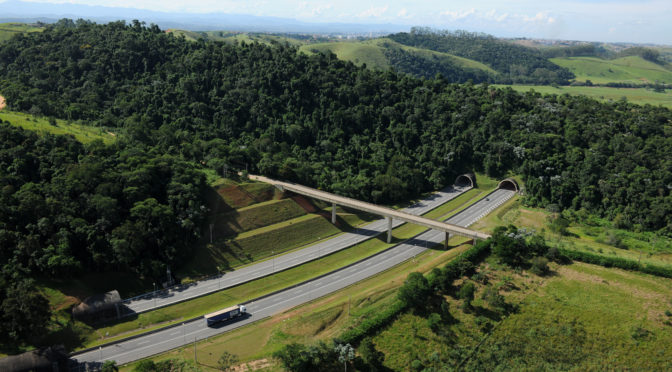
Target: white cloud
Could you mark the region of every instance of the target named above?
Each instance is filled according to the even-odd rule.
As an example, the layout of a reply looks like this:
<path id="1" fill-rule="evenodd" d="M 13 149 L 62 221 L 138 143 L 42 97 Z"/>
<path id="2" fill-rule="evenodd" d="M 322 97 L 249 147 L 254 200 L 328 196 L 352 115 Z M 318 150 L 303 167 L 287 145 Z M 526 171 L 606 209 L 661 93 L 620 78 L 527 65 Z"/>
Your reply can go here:
<path id="1" fill-rule="evenodd" d="M 463 19 L 471 16 L 476 14 L 476 10 L 472 7 L 471 9 L 459 11 L 445 11 L 440 13 L 440 15 L 447 16 L 453 19 L 454 20 Z"/>
<path id="2" fill-rule="evenodd" d="M 310 6 L 310 3 L 306 2 L 302 2 L 298 7 L 299 13 L 298 11 L 297 17 L 302 18 L 313 18 L 320 17 L 328 13 L 334 9 L 334 7 L 331 3 L 315 5 L 316 6 Z"/>
<path id="3" fill-rule="evenodd" d="M 397 14 L 398 17 L 407 18 L 408 16 L 408 12 L 406 8 L 402 8 Z"/>
<path id="4" fill-rule="evenodd" d="M 546 24 L 552 24 L 556 22 L 555 18 L 550 16 L 545 12 L 538 12 L 537 14 L 531 17 L 526 15 L 521 15 L 519 16 L 524 22 Z"/>
<path id="5" fill-rule="evenodd" d="M 358 17 L 363 18 L 375 18 L 382 17 L 384 13 L 388 11 L 389 5 L 384 5 L 386 6 L 378 7 L 374 7 L 372 6 L 368 9 L 358 14 Z"/>

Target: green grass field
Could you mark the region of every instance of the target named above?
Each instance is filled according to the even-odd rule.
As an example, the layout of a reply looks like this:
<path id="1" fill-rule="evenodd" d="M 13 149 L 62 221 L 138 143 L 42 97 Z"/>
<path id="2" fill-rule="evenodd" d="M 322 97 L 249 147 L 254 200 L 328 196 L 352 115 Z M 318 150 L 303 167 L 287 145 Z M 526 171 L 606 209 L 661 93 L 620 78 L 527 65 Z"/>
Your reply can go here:
<path id="1" fill-rule="evenodd" d="M 549 217 L 553 214 L 543 209 L 525 207 L 521 205 L 518 196 L 503 205 L 498 211 L 487 216 L 472 227 L 478 230 L 491 232 L 497 226 L 513 224 L 519 227 L 523 227 L 535 230 L 543 235 L 550 246 L 555 246 L 574 250 L 585 251 L 610 257 L 619 257 L 631 260 L 636 260 L 642 263 L 664 266 L 672 266 L 672 239 L 652 232 L 634 232 L 616 228 L 608 221 L 591 216 L 591 224 L 573 222 L 568 229 L 570 235 L 564 236 L 551 232 Z"/>
<path id="2" fill-rule="evenodd" d="M 27 114 L 2 110 L 0 113 L 0 119 L 13 125 L 19 127 L 39 133 L 48 133 L 58 135 L 72 135 L 79 141 L 83 143 L 88 143 L 97 140 L 101 140 L 107 144 L 114 142 L 118 134 L 113 132 L 100 128 L 72 123 L 60 119 L 56 119 L 56 125 L 50 124 L 48 119 L 42 118 L 37 118 L 31 115 Z"/>
<path id="3" fill-rule="evenodd" d="M 233 235 L 299 217 L 306 214 L 306 211 L 291 199 L 283 199 L 279 200 L 271 200 L 235 210 L 218 214 L 213 217 L 210 223 L 214 224 L 215 238 L 219 238 Z"/>
<path id="4" fill-rule="evenodd" d="M 385 69 L 389 68 L 389 64 L 384 54 L 382 49 L 376 40 L 366 40 L 362 41 L 338 41 L 323 43 L 310 44 L 304 45 L 299 48 L 300 52 L 311 54 L 317 51 L 322 53 L 333 52 L 340 60 L 350 61 L 357 65 L 361 65 L 365 63 L 369 68 L 380 69 Z"/>
<path id="5" fill-rule="evenodd" d="M 365 63 L 369 68 L 384 69 L 388 69 L 390 65 L 383 51 L 387 48 L 400 48 L 408 52 L 424 57 L 435 57 L 448 60 L 453 64 L 466 68 L 483 70 L 496 75 L 496 72 L 488 66 L 479 62 L 445 53 L 438 52 L 425 49 L 407 46 L 398 43 L 388 38 L 378 38 L 376 39 L 340 41 L 312 44 L 305 44 L 301 46 L 299 50 L 304 53 L 310 54 L 316 51 L 324 53 L 331 51 L 340 59 L 350 61 L 357 65 L 361 65 Z"/>
<path id="6" fill-rule="evenodd" d="M 519 92 L 526 92 L 533 90 L 542 94 L 555 94 L 584 95 L 604 102 L 615 101 L 625 98 L 631 103 L 640 104 L 650 104 L 656 106 L 660 105 L 668 108 L 672 108 L 672 90 L 667 90 L 663 93 L 654 92 L 652 89 L 642 88 L 622 88 L 600 87 L 576 86 L 560 86 L 556 88 L 551 86 L 536 86 L 514 85 L 510 87 Z M 507 87 L 503 85 L 495 85 L 499 87 Z"/>
<path id="7" fill-rule="evenodd" d="M 45 28 L 23 23 L 0 23 L 0 42 L 8 40 L 13 36 L 20 33 L 25 33 L 42 32 Z"/>
<path id="8" fill-rule="evenodd" d="M 672 307 L 672 296 L 669 290 L 672 280 L 580 263 L 563 266 L 553 265 L 553 275 L 544 278 L 523 272 L 517 272 L 487 262 L 478 269 L 487 277 L 488 284 L 478 283 L 472 311 L 464 312 L 461 308 L 462 300 L 446 297 L 455 321 L 444 325 L 437 331 L 430 330 L 424 315 L 408 313 L 401 316 L 389 327 L 374 338 L 377 348 L 385 353 L 385 365 L 393 370 L 404 370 L 415 361 L 425 367 L 447 366 L 454 368 L 461 363 L 462 370 L 597 370 L 669 370 L 672 350 L 666 346 L 672 339 L 667 311 Z M 492 307 L 480 298 L 486 286 L 498 287 L 506 302 L 518 308 L 507 315 Z"/>
<path id="9" fill-rule="evenodd" d="M 672 83 L 672 71 L 662 66 L 646 60 L 638 56 L 630 56 L 609 60 L 593 57 L 576 57 L 554 58 L 550 59 L 550 61 L 560 66 L 567 68 L 575 74 L 577 81 L 583 81 L 590 80 L 594 83 L 602 84 L 610 82 L 615 82 L 634 83 L 638 84 L 659 82 L 664 83 Z"/>
<path id="10" fill-rule="evenodd" d="M 166 29 L 165 32 L 168 33 L 172 34 L 177 37 L 184 37 L 186 40 L 193 41 L 199 40 L 204 38 L 205 37 L 202 33 L 178 29 Z"/>

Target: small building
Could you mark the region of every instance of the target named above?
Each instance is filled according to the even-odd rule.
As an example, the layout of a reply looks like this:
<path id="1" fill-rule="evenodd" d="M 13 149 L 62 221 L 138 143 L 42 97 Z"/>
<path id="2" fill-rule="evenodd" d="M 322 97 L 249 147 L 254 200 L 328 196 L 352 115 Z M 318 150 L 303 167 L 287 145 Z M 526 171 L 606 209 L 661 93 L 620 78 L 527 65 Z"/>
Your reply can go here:
<path id="1" fill-rule="evenodd" d="M 101 294 L 97 294 L 89 297 L 73 308 L 72 311 L 73 316 L 79 319 L 103 318 L 112 317 L 118 317 L 118 307 L 121 301 L 120 293 L 116 290 L 114 290 Z"/>
<path id="2" fill-rule="evenodd" d="M 23 353 L 18 355 L 10 356 L 0 359 L 0 371 L 7 372 L 26 372 L 30 371 L 41 372 L 50 372 L 67 371 L 69 359 L 63 346 L 59 345 Z"/>

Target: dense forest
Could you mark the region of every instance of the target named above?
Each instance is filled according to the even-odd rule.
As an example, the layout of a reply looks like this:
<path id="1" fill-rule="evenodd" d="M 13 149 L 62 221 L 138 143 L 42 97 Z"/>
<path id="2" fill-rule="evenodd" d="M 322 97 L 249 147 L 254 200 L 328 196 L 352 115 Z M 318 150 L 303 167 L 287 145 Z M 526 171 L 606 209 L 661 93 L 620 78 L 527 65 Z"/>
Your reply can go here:
<path id="1" fill-rule="evenodd" d="M 440 74 L 444 79 L 453 82 L 466 82 L 471 80 L 473 82 L 493 82 L 496 80 L 494 76 L 485 71 L 473 68 L 467 68 L 457 64 L 448 56 L 426 55 L 406 51 L 401 48 L 393 46 L 389 43 L 385 43 L 383 51 L 393 69 L 399 72 L 407 73 L 417 77 L 433 78 Z"/>
<path id="2" fill-rule="evenodd" d="M 413 27 L 410 33 L 400 33 L 389 35 L 390 39 L 402 44 L 451 54 L 470 59 L 486 64 L 501 74 L 496 77 L 496 82 L 503 84 L 566 84 L 575 76 L 570 71 L 547 60 L 538 50 L 506 42 L 489 35 L 462 31 L 438 31 L 427 28 Z"/>
<path id="3" fill-rule="evenodd" d="M 188 42 L 139 23 L 98 25 L 83 21 L 61 21 L 40 34 L 16 37 L 0 48 L 0 90 L 7 98 L 11 109 L 81 121 L 92 125 L 124 128 L 131 143 L 152 148 L 156 153 L 168 154 L 219 169 L 225 164 L 296 181 L 377 202 L 398 200 L 451 183 L 457 173 L 476 168 L 498 177 L 511 170 L 522 173 L 527 184 L 528 202 L 536 205 L 557 204 L 562 208 L 584 208 L 614 218 L 618 215 L 647 229 L 662 229 L 670 224 L 672 173 L 669 109 L 630 105 L 623 101 L 603 104 L 583 97 L 524 95 L 483 85 L 453 84 L 444 78 L 420 80 L 392 72 L 370 71 L 339 60 L 333 55 L 304 56 L 290 46 L 232 45 L 214 42 Z"/>
<path id="4" fill-rule="evenodd" d="M 95 126 L 116 127 L 125 134 L 112 146 L 96 142 L 85 146 L 69 138 L 37 135 L 0 124 L 0 248 L 1 265 L 15 269 L 3 273 L 5 280 L 23 270 L 25 277 L 77 275 L 83 271 L 116 269 L 153 277 L 170 263 L 178 263 L 197 236 L 204 212 L 202 198 L 205 181 L 199 166 L 221 171 L 224 165 L 289 180 L 377 203 L 403 200 L 452 183 L 458 173 L 477 169 L 499 178 L 510 172 L 520 173 L 526 185 L 526 204 L 586 210 L 616 220 L 619 226 L 672 233 L 672 111 L 659 107 L 630 105 L 626 102 L 601 103 L 584 97 L 548 96 L 470 84 L 454 84 L 445 77 L 419 79 L 391 71 L 373 71 L 338 60 L 334 54 L 303 55 L 288 45 L 234 44 L 202 41 L 190 42 L 139 23 L 98 25 L 90 22 L 62 20 L 38 34 L 18 35 L 0 47 L 0 90 L 12 110 L 76 121 Z"/>

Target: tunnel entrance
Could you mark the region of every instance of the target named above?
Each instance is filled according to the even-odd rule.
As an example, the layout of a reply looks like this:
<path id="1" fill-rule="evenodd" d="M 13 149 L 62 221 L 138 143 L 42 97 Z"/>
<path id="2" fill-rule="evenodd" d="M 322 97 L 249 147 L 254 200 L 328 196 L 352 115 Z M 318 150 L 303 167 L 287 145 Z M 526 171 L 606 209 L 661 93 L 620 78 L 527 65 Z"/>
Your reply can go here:
<path id="1" fill-rule="evenodd" d="M 458 176 L 455 181 L 455 185 L 457 186 L 464 187 L 476 187 L 476 178 L 475 174 L 471 173 L 467 173 Z"/>
<path id="2" fill-rule="evenodd" d="M 510 178 L 508 178 L 503 180 L 499 182 L 498 188 L 512 191 L 519 192 L 519 187 L 517 183 L 514 179 Z"/>

